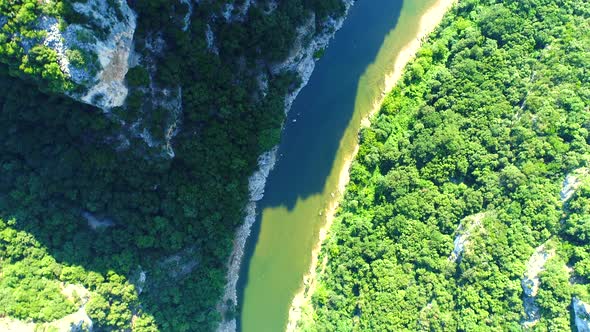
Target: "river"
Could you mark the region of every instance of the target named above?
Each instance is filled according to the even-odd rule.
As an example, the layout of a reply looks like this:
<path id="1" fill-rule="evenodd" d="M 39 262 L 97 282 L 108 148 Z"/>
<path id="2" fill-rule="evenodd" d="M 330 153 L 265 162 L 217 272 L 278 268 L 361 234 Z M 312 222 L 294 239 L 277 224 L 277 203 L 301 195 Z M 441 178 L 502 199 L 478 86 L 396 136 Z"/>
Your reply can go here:
<path id="1" fill-rule="evenodd" d="M 237 328 L 247 332 L 283 331 L 286 327 L 291 303 L 295 294 L 301 289 L 304 277 L 309 270 L 314 250 L 318 244 L 319 231 L 326 224 L 326 210 L 339 195 L 338 186 L 341 172 L 354 151 L 361 122 L 380 100 L 385 86 L 385 78 L 393 72 L 397 56 L 404 47 L 417 37 L 421 17 L 437 0 L 359 0 L 351 9 L 343 26 L 336 34 L 322 58 L 318 62 L 309 82 L 302 90 L 293 104 L 285 125 L 275 167 L 268 177 L 264 198 L 258 203 L 259 215 L 247 243 L 238 286 L 240 314 Z"/>

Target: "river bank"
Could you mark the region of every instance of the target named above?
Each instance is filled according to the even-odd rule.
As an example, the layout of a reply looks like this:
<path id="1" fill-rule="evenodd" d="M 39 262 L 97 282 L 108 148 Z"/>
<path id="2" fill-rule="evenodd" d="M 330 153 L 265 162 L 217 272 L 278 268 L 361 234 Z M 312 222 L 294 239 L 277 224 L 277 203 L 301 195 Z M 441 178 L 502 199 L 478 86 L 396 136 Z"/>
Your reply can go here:
<path id="1" fill-rule="evenodd" d="M 228 269 L 224 294 L 217 306 L 217 310 L 222 315 L 222 320 L 217 330 L 219 332 L 231 332 L 237 330 L 236 318 L 232 317 L 226 318 L 230 312 L 235 313 L 238 304 L 237 293 L 237 286 L 241 264 L 244 256 L 244 250 L 251 231 L 252 226 L 256 220 L 256 206 L 263 196 L 267 178 L 276 161 L 278 145 L 258 157 L 258 168 L 249 179 L 249 185 L 250 201 L 245 208 L 245 216 L 243 224 L 237 229 L 234 240 L 232 252 L 227 263 Z M 346 7 L 345 15 L 337 19 L 330 19 L 325 25 L 324 31 L 315 36 L 308 45 L 304 46 L 304 38 L 309 34 L 315 20 L 314 15 L 310 18 L 309 23 L 300 28 L 295 46 L 290 56 L 283 62 L 273 66 L 271 71 L 275 74 L 288 69 L 297 72 L 302 82 L 297 89 L 285 97 L 285 113 L 288 113 L 295 99 L 299 93 L 307 84 L 315 67 L 316 60 L 313 56 L 316 52 L 325 48 L 338 30 L 341 28 L 350 8 L 354 4 L 354 0 L 344 0 Z"/>
<path id="2" fill-rule="evenodd" d="M 301 287 L 294 297 L 289 313 L 287 331 L 296 331 L 305 311 L 311 318 L 311 297 L 315 290 L 319 255 L 322 245 L 329 235 L 329 231 L 334 221 L 340 201 L 343 197 L 349 178 L 350 167 L 358 152 L 359 146 L 358 141 L 349 155 L 344 157 L 344 161 L 338 177 L 337 188 L 327 206 L 325 214 L 325 224 L 319 231 L 319 239 L 311 254 L 311 263 L 308 273 L 304 276 Z M 402 76 L 404 68 L 415 56 L 425 39 L 439 24 L 448 10 L 455 4 L 458 0 L 437 0 L 426 10 L 420 18 L 415 37 L 398 52 L 392 71 L 385 75 L 382 95 L 375 99 L 371 109 L 361 120 L 361 127 L 369 127 L 371 118 L 377 114 L 387 92 L 391 91 Z M 400 21 L 400 25 L 404 23 Z"/>

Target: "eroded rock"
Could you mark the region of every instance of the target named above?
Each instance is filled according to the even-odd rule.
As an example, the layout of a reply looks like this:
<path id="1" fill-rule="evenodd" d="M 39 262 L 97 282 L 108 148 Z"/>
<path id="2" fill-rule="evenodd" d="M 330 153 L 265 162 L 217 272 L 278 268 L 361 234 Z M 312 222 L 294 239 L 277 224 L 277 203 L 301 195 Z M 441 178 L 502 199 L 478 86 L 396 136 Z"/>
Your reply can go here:
<path id="1" fill-rule="evenodd" d="M 588 175 L 588 168 L 579 168 L 567 175 L 563 183 L 562 188 L 560 192 L 560 197 L 562 202 L 567 202 L 573 195 L 577 189 L 578 189 L 582 182 L 582 178 Z"/>
<path id="2" fill-rule="evenodd" d="M 582 301 L 576 297 L 573 297 L 572 302 L 572 308 L 574 312 L 575 322 L 578 332 L 590 332 L 590 305 Z"/>
<path id="3" fill-rule="evenodd" d="M 456 236 L 454 242 L 454 246 L 453 250 L 448 258 L 449 262 L 460 262 L 464 251 L 469 242 L 469 240 L 472 234 L 477 228 L 481 227 L 481 220 L 485 217 L 485 213 L 481 213 L 466 217 L 460 224 L 456 231 Z"/>
<path id="4" fill-rule="evenodd" d="M 63 74 L 84 91 L 74 89 L 65 93 L 71 97 L 80 101 L 97 107 L 107 112 L 114 107 L 122 106 L 126 99 L 128 92 L 124 79 L 130 66 L 129 61 L 133 48 L 133 37 L 136 26 L 136 15 L 130 8 L 125 0 L 117 0 L 113 2 L 106 0 L 89 0 L 85 2 L 77 2 L 73 3 L 74 10 L 88 19 L 89 23 L 84 25 L 76 24 L 70 24 L 64 29 L 60 29 L 60 24 L 57 18 L 48 16 L 41 16 L 37 23 L 37 29 L 45 31 L 46 35 L 41 43 L 57 53 L 57 61 Z M 22 43 L 25 50 L 31 47 L 33 41 L 24 39 Z M 100 28 L 104 35 L 97 37 L 97 32 L 90 28 L 91 25 Z M 82 57 L 84 63 L 78 63 Z M 78 57 L 77 61 L 71 60 Z"/>
<path id="5" fill-rule="evenodd" d="M 208 50 L 214 53 L 214 54 L 218 54 L 220 52 L 215 44 L 215 37 L 210 24 L 207 24 L 206 34 L 206 38 Z"/>
<path id="6" fill-rule="evenodd" d="M 129 58 L 133 48 L 133 37 L 136 26 L 136 14 L 130 9 L 125 0 L 116 0 L 117 8 L 110 7 L 107 0 L 95 0 L 84 3 L 74 3 L 74 9 L 91 17 L 110 30 L 110 34 L 103 40 L 98 40 L 94 45 L 94 52 L 98 57 L 101 68 L 97 74 L 95 82 L 81 99 L 83 101 L 103 109 L 108 109 L 118 106 L 122 106 L 127 96 L 128 90 L 124 80 L 129 68 Z"/>
<path id="7" fill-rule="evenodd" d="M 92 214 L 92 213 L 86 211 L 82 213 L 82 215 L 86 220 L 88 225 L 91 229 L 96 230 L 102 228 L 106 228 L 114 226 L 115 224 L 111 219 L 105 218 L 99 218 Z"/>
<path id="8" fill-rule="evenodd" d="M 191 0 L 180 0 L 182 3 L 187 5 L 188 6 L 188 10 L 186 14 L 183 19 L 183 26 L 182 30 L 185 31 L 187 31 L 190 25 L 190 21 L 193 11 L 193 5 Z"/>
<path id="9" fill-rule="evenodd" d="M 525 314 L 525 319 L 522 326 L 529 328 L 535 325 L 540 320 L 540 313 L 538 305 L 535 302 L 535 298 L 539 290 L 540 284 L 539 274 L 544 271 L 546 262 L 555 255 L 555 249 L 547 249 L 547 242 L 537 247 L 527 262 L 521 285 L 523 289 L 524 296 L 523 303 Z"/>
<path id="10" fill-rule="evenodd" d="M 162 260 L 159 264 L 162 271 L 167 271 L 169 277 L 174 281 L 178 281 L 189 275 L 200 263 L 195 259 L 195 255 L 196 247 L 189 247 L 173 255 L 167 257 Z"/>

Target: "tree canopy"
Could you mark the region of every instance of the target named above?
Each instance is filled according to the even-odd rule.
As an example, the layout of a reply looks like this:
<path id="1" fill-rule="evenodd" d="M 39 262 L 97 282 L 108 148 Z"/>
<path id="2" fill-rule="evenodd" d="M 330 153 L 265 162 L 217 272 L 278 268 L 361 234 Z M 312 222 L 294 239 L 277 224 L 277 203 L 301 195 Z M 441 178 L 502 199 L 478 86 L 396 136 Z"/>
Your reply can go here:
<path id="1" fill-rule="evenodd" d="M 318 266 L 319 278 L 309 315 L 299 324 L 304 331 L 444 331 L 523 330 L 526 318 L 522 281 L 528 261 L 535 249 L 545 243 L 557 251 L 545 264 L 540 275 L 540 288 L 534 300 L 540 311 L 540 319 L 534 326 L 535 330 L 569 330 L 572 296 L 588 300 L 587 268 L 586 203 L 587 187 L 583 184 L 569 201 L 561 202 L 560 193 L 566 175 L 589 166 L 590 84 L 587 73 L 590 66 L 590 35 L 586 32 L 590 19 L 590 6 L 586 1 L 566 0 L 554 1 L 532 0 L 465 0 L 459 2 L 425 43 L 397 86 L 386 98 L 371 127 L 361 130 L 359 152 L 351 168 L 350 181 L 329 238 L 322 248 L 320 262 L 326 257 L 327 265 Z M 458 258 L 451 255 L 454 249 L 458 251 Z"/>
<path id="2" fill-rule="evenodd" d="M 97 330 L 172 331 L 212 331 L 221 318 L 216 308 L 225 284 L 226 265 L 237 226 L 243 221 L 245 204 L 248 200 L 248 178 L 257 167 L 257 156 L 277 144 L 284 115 L 284 96 L 301 82 L 292 72 L 271 73 L 269 65 L 284 59 L 294 42 L 296 28 L 310 21 L 313 11 L 322 11 L 316 17 L 317 32 L 323 31 L 325 19 L 343 14 L 341 1 L 325 2 L 297 0 L 278 1 L 275 10 L 266 10 L 271 1 L 254 2 L 241 21 L 224 20 L 223 11 L 233 3 L 235 15 L 244 1 L 220 0 L 195 2 L 188 26 L 184 31 L 184 16 L 190 13 L 181 0 L 129 1 L 138 16 L 134 47 L 140 55 L 145 54 L 148 40 L 160 38 L 164 41 L 161 52 L 154 60 L 156 81 L 163 86 L 180 86 L 182 93 L 182 122 L 172 144 L 177 155 L 171 159 L 155 157 L 141 138 L 133 137 L 121 145 L 122 121 L 106 116 L 99 110 L 63 97 L 52 89 L 39 89 L 40 83 L 14 71 L 21 66 L 22 56 L 0 64 L 0 168 L 0 218 L 11 222 L 0 223 L 0 232 L 8 238 L 0 238 L 0 294 L 12 294 L 1 298 L 0 317 L 8 316 L 42 323 L 63 317 L 79 308 L 60 293 L 61 283 L 81 284 L 93 293 L 85 307 Z M 1 34 L 19 21 L 24 28 L 46 9 L 39 1 L 0 1 L 0 54 L 20 52 L 18 45 Z M 148 80 L 145 68 L 137 67 L 126 75 L 131 91 L 125 106 L 112 111 L 125 120 L 137 118 Z M 54 55 L 41 46 L 28 53 L 23 69 L 33 73 L 54 73 Z M 155 107 L 146 117 L 151 131 L 165 136 L 165 112 Z M 71 8 L 72 1 L 61 1 L 63 7 L 52 7 L 69 22 L 89 24 Z M 212 31 L 216 39 L 216 50 L 207 46 L 207 29 Z M 67 55 L 80 63 L 87 60 L 84 54 L 75 52 Z M 258 81 L 260 74 L 268 77 L 268 89 L 262 90 Z M 37 252 L 16 255 L 32 243 Z M 12 278 L 17 272 L 23 283 L 15 286 Z M 100 30 L 93 35 L 82 35 L 77 38 L 100 38 Z M 30 300 L 38 289 L 45 289 L 37 300 Z M 145 284 L 138 283 L 140 273 L 145 272 Z M 9 16 L 9 23 L 2 25 L 4 16 Z"/>

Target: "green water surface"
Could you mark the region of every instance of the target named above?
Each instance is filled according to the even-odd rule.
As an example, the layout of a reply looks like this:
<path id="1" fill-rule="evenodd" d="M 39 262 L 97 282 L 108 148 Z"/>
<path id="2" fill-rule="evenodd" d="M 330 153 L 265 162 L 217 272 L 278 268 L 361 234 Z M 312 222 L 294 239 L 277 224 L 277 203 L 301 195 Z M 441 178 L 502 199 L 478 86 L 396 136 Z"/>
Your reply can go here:
<path id="1" fill-rule="evenodd" d="M 297 97 L 289 114 L 278 153 L 280 158 L 268 179 L 265 196 L 258 206 L 260 215 L 252 231 L 241 273 L 239 327 L 245 332 L 283 331 L 287 325 L 288 313 L 293 297 L 302 285 L 303 277 L 309 269 L 312 250 L 317 244 L 319 230 L 325 222 L 325 211 L 337 188 L 338 178 L 346 159 L 350 157 L 356 144 L 361 119 L 367 115 L 382 95 L 385 76 L 393 71 L 394 63 L 400 50 L 416 37 L 420 17 L 436 0 L 359 0 L 351 9 L 342 29 L 338 31 L 316 68 L 308 84 Z"/>

